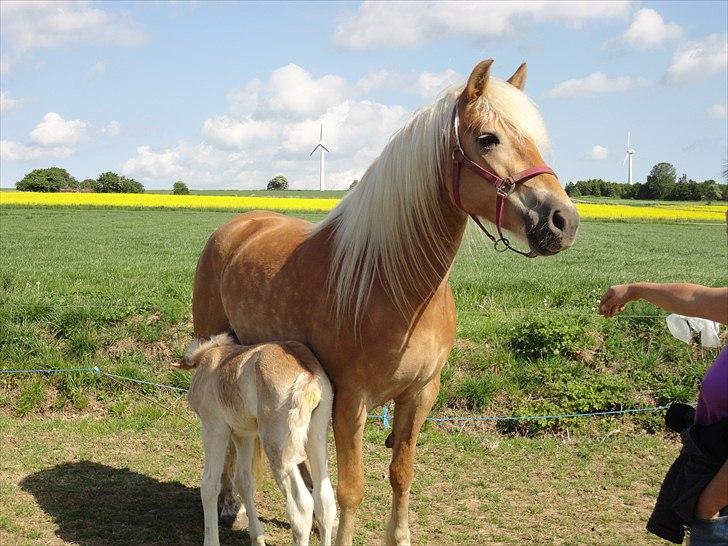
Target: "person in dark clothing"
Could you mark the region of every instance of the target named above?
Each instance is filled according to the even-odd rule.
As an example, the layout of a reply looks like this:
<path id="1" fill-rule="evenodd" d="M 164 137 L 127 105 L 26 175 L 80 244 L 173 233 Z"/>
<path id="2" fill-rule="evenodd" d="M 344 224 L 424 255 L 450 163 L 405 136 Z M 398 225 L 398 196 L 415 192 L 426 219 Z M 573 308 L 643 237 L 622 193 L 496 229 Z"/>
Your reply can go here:
<path id="1" fill-rule="evenodd" d="M 647 525 L 649 531 L 665 539 L 678 544 L 682 542 L 687 528 L 692 546 L 728 546 L 728 344 L 722 350 L 703 378 L 695 411 L 684 405 L 675 405 L 668 413 L 666 420 L 673 430 L 681 433 L 684 448 L 666 476 L 659 494 L 655 509 Z M 602 297 L 599 312 L 608 318 L 623 310 L 628 302 L 642 299 L 654 304 L 671 313 L 708 319 L 724 324 L 728 324 L 728 288 L 711 288 L 699 285 L 675 283 L 665 284 L 636 283 L 612 286 Z"/>

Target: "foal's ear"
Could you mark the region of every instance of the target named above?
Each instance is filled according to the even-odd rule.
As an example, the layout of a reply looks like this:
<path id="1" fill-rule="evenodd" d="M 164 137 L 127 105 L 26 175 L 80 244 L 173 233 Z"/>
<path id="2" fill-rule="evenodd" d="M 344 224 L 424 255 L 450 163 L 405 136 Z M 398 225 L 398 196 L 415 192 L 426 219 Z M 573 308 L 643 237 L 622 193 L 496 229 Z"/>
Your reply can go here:
<path id="1" fill-rule="evenodd" d="M 506 81 L 510 84 L 522 91 L 524 90 L 527 71 L 527 67 L 526 62 L 523 62 L 511 77 Z"/>
<path id="2" fill-rule="evenodd" d="M 465 90 L 465 95 L 468 102 L 472 102 L 476 100 L 484 93 L 490 74 L 490 68 L 493 63 L 493 59 L 488 59 L 479 63 L 473 70 L 468 80 Z"/>

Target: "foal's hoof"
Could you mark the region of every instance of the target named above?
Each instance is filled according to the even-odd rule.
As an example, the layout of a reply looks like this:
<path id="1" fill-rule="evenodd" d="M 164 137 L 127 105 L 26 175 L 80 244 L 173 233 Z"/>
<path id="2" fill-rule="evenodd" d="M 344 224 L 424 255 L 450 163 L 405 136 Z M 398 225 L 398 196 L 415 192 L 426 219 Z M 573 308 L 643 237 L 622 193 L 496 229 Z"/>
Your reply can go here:
<path id="1" fill-rule="evenodd" d="M 235 529 L 236 528 L 241 529 L 240 525 L 246 525 L 246 514 L 244 508 L 237 498 L 233 497 L 228 497 L 223 500 L 219 516 L 219 522 L 221 526 Z"/>
<path id="2" fill-rule="evenodd" d="M 394 444 L 394 441 L 393 434 L 391 431 L 390 433 L 385 441 L 385 446 L 388 448 L 392 448 Z"/>

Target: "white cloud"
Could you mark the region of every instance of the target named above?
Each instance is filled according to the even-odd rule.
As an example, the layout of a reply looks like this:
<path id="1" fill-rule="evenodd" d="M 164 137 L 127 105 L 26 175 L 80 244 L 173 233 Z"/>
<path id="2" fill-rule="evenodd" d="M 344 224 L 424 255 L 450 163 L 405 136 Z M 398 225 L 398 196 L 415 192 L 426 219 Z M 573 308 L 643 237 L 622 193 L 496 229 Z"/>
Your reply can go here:
<path id="1" fill-rule="evenodd" d="M 64 1 L 58 0 L 29 2 L 25 1 L 3 0 L 0 4 L 0 29 L 11 48 L 20 52 L 38 48 L 51 47 L 80 42 L 102 43 L 120 46 L 133 46 L 146 41 L 146 35 L 138 23 L 131 18 L 98 8 L 85 1 Z"/>
<path id="2" fill-rule="evenodd" d="M 398 73 L 385 69 L 381 69 L 369 73 L 358 80 L 355 86 L 356 91 L 365 94 L 375 89 L 382 88 L 387 88 L 402 87 L 407 79 L 404 74 Z"/>
<path id="3" fill-rule="evenodd" d="M 124 163 L 123 172 L 146 182 L 169 183 L 175 179 L 182 179 L 196 187 L 211 187 L 262 188 L 269 179 L 278 174 L 287 176 L 293 188 L 318 187 L 318 158 L 308 156 L 318 141 L 321 123 L 331 152 L 327 157 L 327 187 L 347 188 L 353 179 L 360 177 L 371 162 L 380 152 L 392 134 L 403 125 L 408 113 L 400 106 L 383 104 L 360 98 L 364 91 L 384 84 L 384 78 L 363 78 L 353 85 L 335 74 L 316 78 L 297 65 L 287 65 L 272 72 L 267 81 L 253 80 L 228 92 L 229 111 L 212 116 L 202 122 L 201 133 L 204 141 L 198 145 L 182 142 L 170 147 L 157 149 L 139 145 L 134 156 Z M 418 73 L 407 73 L 408 92 L 418 93 Z M 422 88 L 431 87 L 453 72 L 423 78 Z M 400 74 L 388 73 L 387 76 L 402 78 Z"/>
<path id="4" fill-rule="evenodd" d="M 588 159 L 596 161 L 602 161 L 608 158 L 609 153 L 608 149 L 600 145 L 594 145 L 590 151 L 587 155 Z"/>
<path id="5" fill-rule="evenodd" d="M 12 64 L 8 55 L 4 53 L 3 53 L 1 54 L 0 55 L 0 74 L 6 74 L 10 71 L 11 65 Z"/>
<path id="6" fill-rule="evenodd" d="M 262 84 L 260 80 L 254 79 L 241 87 L 230 90 L 226 96 L 230 109 L 231 114 L 238 116 L 249 116 L 255 111 L 258 105 L 258 97 Z"/>
<path id="7" fill-rule="evenodd" d="M 630 46 L 642 49 L 651 49 L 658 46 L 667 40 L 679 38 L 683 32 L 682 28 L 675 23 L 665 23 L 662 17 L 657 11 L 648 8 L 644 8 L 637 11 L 631 24 L 624 32 L 621 37 L 621 41 Z"/>
<path id="8" fill-rule="evenodd" d="M 80 120 L 65 120 L 58 114 L 54 112 L 50 112 L 45 115 L 43 119 L 31 132 L 29 136 L 31 142 L 44 146 L 66 146 L 70 144 L 74 144 L 84 140 L 86 136 L 87 124 Z"/>
<path id="9" fill-rule="evenodd" d="M 41 146 L 29 146 L 19 142 L 14 141 L 2 140 L 0 143 L 0 159 L 8 161 L 22 161 L 47 158 L 64 158 L 70 156 L 73 152 L 72 148 L 64 146 L 49 147 Z"/>
<path id="10" fill-rule="evenodd" d="M 296 64 L 290 64 L 272 71 L 269 82 L 269 91 L 263 104 L 265 108 L 277 113 L 290 114 L 305 116 L 316 115 L 321 113 L 344 98 L 347 86 L 344 79 L 336 75 L 325 75 L 318 79 L 313 78 L 311 74 Z"/>
<path id="11" fill-rule="evenodd" d="M 596 72 L 585 77 L 570 79 L 559 83 L 549 90 L 546 96 L 562 98 L 565 97 L 576 97 L 607 93 L 624 92 L 634 88 L 644 86 L 649 83 L 646 79 L 639 77 L 623 76 L 611 78 L 601 72 Z"/>
<path id="12" fill-rule="evenodd" d="M 721 119 L 725 119 L 728 115 L 728 109 L 725 104 L 717 103 L 711 105 L 707 110 L 708 115 L 714 118 Z"/>
<path id="13" fill-rule="evenodd" d="M 438 95 L 441 91 L 459 81 L 462 77 L 451 68 L 439 73 L 434 73 L 425 71 L 420 74 L 417 79 L 417 89 L 419 94 L 427 98 L 432 98 Z"/>
<path id="14" fill-rule="evenodd" d="M 728 34 L 711 34 L 701 41 L 688 43 L 676 51 L 664 77 L 665 82 L 670 85 L 678 85 L 710 77 L 724 71 L 728 66 Z"/>
<path id="15" fill-rule="evenodd" d="M 197 187 L 212 186 L 217 188 L 230 186 L 245 181 L 241 176 L 249 162 L 244 154 L 223 152 L 205 143 L 193 145 L 182 142 L 170 148 L 156 151 L 147 146 L 136 147 L 136 155 L 125 162 L 122 167 L 122 173 L 149 182 L 165 183 L 171 186 L 173 181 L 182 180 Z"/>
<path id="16" fill-rule="evenodd" d="M 10 93 L 4 91 L 0 91 L 0 113 L 4 113 L 20 108 L 26 102 L 22 99 L 15 99 L 11 97 Z"/>
<path id="17" fill-rule="evenodd" d="M 247 145 L 257 142 L 267 141 L 277 134 L 276 125 L 272 122 L 249 119 L 238 120 L 223 114 L 203 121 L 202 134 L 206 141 L 224 149 L 240 149 Z"/>
<path id="18" fill-rule="evenodd" d="M 94 77 L 100 77 L 106 74 L 107 66 L 106 62 L 99 60 L 92 66 L 89 72 L 89 76 Z"/>
<path id="19" fill-rule="evenodd" d="M 113 120 L 99 130 L 106 135 L 112 137 L 116 136 L 120 133 L 121 127 L 120 122 Z"/>
<path id="20" fill-rule="evenodd" d="M 450 2 L 437 0 L 428 2 L 363 2 L 355 12 L 343 18 L 335 29 L 334 42 L 341 47 L 352 49 L 366 49 L 374 47 L 413 46 L 427 41 L 449 36 L 468 36 L 476 39 L 511 38 L 528 25 L 540 22 L 557 22 L 573 27 L 578 27 L 591 20 L 602 20 L 628 16 L 631 2 L 627 1 L 572 1 L 492 2 L 468 1 Z"/>

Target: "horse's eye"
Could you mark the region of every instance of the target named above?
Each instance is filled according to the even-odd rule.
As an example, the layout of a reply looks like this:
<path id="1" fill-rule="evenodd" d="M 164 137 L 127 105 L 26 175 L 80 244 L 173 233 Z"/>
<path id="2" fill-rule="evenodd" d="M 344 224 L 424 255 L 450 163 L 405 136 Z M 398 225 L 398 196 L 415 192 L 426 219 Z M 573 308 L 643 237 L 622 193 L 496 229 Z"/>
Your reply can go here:
<path id="1" fill-rule="evenodd" d="M 486 133 L 481 135 L 477 139 L 478 143 L 486 150 L 490 150 L 500 143 L 499 139 L 496 134 L 490 133 Z"/>

